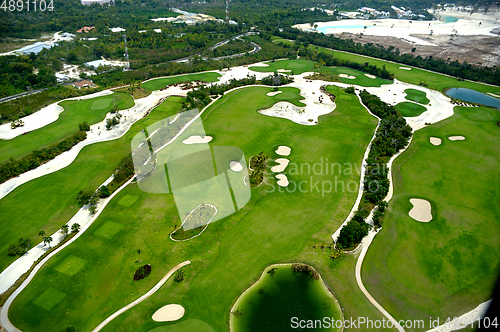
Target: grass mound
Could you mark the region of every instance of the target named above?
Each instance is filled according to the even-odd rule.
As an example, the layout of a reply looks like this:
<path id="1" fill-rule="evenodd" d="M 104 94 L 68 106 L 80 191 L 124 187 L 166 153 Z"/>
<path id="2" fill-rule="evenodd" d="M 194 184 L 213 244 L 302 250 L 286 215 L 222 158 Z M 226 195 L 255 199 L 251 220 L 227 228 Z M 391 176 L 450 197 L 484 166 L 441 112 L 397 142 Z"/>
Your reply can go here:
<path id="1" fill-rule="evenodd" d="M 213 218 L 217 212 L 215 208 L 210 205 L 204 204 L 199 206 L 186 217 L 180 227 L 171 234 L 171 238 L 175 240 L 186 240 L 194 237 L 200 234 L 207 228 L 209 223 Z M 184 229 L 186 226 L 191 229 L 186 230 Z"/>
<path id="2" fill-rule="evenodd" d="M 418 116 L 424 112 L 427 111 L 426 107 L 410 102 L 402 102 L 395 105 L 396 110 L 400 112 L 404 117 L 414 117 Z"/>

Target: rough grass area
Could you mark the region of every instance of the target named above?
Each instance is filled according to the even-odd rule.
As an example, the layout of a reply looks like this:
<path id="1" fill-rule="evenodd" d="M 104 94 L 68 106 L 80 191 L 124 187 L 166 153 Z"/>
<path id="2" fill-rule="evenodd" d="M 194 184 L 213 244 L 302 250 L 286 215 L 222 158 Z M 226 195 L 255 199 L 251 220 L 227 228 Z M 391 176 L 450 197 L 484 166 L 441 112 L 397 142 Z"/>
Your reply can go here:
<path id="1" fill-rule="evenodd" d="M 280 69 L 289 70 L 294 74 L 292 75 L 297 75 L 301 74 L 305 72 L 310 72 L 314 71 L 314 66 L 315 62 L 310 60 L 299 59 L 297 60 L 280 60 L 273 62 L 265 62 L 269 65 L 265 67 L 255 66 L 250 66 L 249 69 L 253 71 L 260 72 L 274 72 Z"/>
<path id="2" fill-rule="evenodd" d="M 342 74 L 351 75 L 356 77 L 355 79 L 351 79 L 339 77 L 339 81 L 343 83 L 348 84 L 358 85 L 366 87 L 379 87 L 384 84 L 392 84 L 392 81 L 380 78 L 381 77 L 371 78 L 367 77 L 364 72 L 354 69 L 342 67 L 323 67 L 319 72 L 329 72 L 336 75 Z"/>
<path id="3" fill-rule="evenodd" d="M 422 104 L 428 104 L 430 101 L 427 97 L 425 92 L 419 90 L 413 89 L 407 89 L 404 91 L 406 94 L 405 99 L 416 102 Z"/>
<path id="4" fill-rule="evenodd" d="M 205 82 L 214 82 L 218 81 L 218 80 L 221 75 L 215 72 L 203 72 L 205 73 L 189 74 L 185 75 L 156 78 L 143 83 L 142 88 L 152 91 L 158 90 L 163 88 L 168 85 L 180 83 L 193 81 L 197 80 Z"/>
<path id="5" fill-rule="evenodd" d="M 427 110 L 424 106 L 415 103 L 409 102 L 402 102 L 395 105 L 396 110 L 397 110 L 405 117 L 413 117 L 418 116 Z"/>

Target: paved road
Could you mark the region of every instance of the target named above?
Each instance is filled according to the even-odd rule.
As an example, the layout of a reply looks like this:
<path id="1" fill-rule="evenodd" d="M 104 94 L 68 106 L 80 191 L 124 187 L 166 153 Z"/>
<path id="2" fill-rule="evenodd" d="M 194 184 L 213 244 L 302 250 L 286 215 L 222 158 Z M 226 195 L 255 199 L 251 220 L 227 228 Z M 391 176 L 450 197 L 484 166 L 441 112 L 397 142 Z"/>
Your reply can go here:
<path id="1" fill-rule="evenodd" d="M 44 88 L 42 89 L 34 90 L 20 93 L 15 95 L 8 96 L 3 98 L 0 98 L 0 103 L 11 100 L 28 95 L 35 94 L 43 91 L 48 90 L 48 88 Z"/>

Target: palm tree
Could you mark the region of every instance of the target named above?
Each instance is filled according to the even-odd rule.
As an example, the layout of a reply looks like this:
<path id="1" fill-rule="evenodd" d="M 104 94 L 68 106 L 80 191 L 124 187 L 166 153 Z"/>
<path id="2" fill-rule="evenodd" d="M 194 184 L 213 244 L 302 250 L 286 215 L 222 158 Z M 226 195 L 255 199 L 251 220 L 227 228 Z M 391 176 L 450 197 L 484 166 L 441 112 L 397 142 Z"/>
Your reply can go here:
<path id="1" fill-rule="evenodd" d="M 38 236 L 41 236 L 43 238 L 46 234 L 46 232 L 42 230 L 40 232 L 39 230 Z"/>
<path id="2" fill-rule="evenodd" d="M 51 248 L 50 245 L 50 244 L 53 240 L 52 237 L 48 236 L 44 237 L 43 238 L 44 245 L 47 244 L 49 245 L 49 249 Z"/>
<path id="3" fill-rule="evenodd" d="M 73 233 L 77 233 L 80 229 L 81 226 L 77 223 L 74 223 L 71 227 L 72 234 Z"/>
<path id="4" fill-rule="evenodd" d="M 69 226 L 66 224 L 61 227 L 61 232 L 64 236 L 66 238 L 69 232 Z"/>

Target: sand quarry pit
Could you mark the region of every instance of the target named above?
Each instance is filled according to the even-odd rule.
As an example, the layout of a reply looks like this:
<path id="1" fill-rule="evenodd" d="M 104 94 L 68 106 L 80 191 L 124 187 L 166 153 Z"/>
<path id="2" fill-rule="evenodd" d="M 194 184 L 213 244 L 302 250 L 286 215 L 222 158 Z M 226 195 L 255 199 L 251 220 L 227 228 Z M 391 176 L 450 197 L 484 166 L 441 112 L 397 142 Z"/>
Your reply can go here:
<path id="1" fill-rule="evenodd" d="M 339 77 L 349 79 L 355 79 L 356 77 L 352 75 L 343 74 L 339 74 Z"/>
<path id="2" fill-rule="evenodd" d="M 274 92 L 270 92 L 266 93 L 266 96 L 272 97 L 283 92 L 284 91 L 272 91 Z"/>
<path id="3" fill-rule="evenodd" d="M 163 322 L 174 321 L 178 320 L 184 316 L 185 310 L 181 305 L 175 304 L 171 304 L 163 306 L 159 309 L 153 314 L 152 319 L 157 322 Z"/>
<path id="4" fill-rule="evenodd" d="M 410 70 L 413 68 L 407 67 L 399 67 L 399 69 L 406 70 Z"/>
<path id="5" fill-rule="evenodd" d="M 463 136 L 450 136 L 447 138 L 451 141 L 460 141 L 465 140 L 465 137 Z"/>
<path id="6" fill-rule="evenodd" d="M 434 137 L 430 137 L 430 143 L 436 146 L 441 145 L 442 141 L 440 138 Z"/>
<path id="7" fill-rule="evenodd" d="M 275 151 L 277 155 L 286 156 L 290 155 L 291 151 L 291 148 L 286 146 L 279 146 L 277 150 Z"/>
<path id="8" fill-rule="evenodd" d="M 277 174 L 276 177 L 278 180 L 277 184 L 282 187 L 284 187 L 288 186 L 289 182 L 286 175 L 282 174 Z"/>
<path id="9" fill-rule="evenodd" d="M 241 163 L 237 161 L 231 161 L 230 163 L 230 167 L 232 171 L 237 172 L 239 172 L 243 170 L 243 167 Z"/>
<path id="10" fill-rule="evenodd" d="M 374 79 L 376 78 L 376 76 L 369 74 L 365 74 L 365 76 L 369 78 Z"/>
<path id="11" fill-rule="evenodd" d="M 273 166 L 271 169 L 272 172 L 281 172 L 286 168 L 289 163 L 289 160 L 285 158 L 279 158 L 275 160 L 280 165 Z"/>
<path id="12" fill-rule="evenodd" d="M 409 216 L 414 219 L 420 222 L 428 222 L 432 220 L 431 208 L 431 204 L 427 200 L 412 198 L 414 199 L 410 199 L 410 203 L 413 204 L 413 208 L 409 211 Z"/>
<path id="13" fill-rule="evenodd" d="M 209 143 L 212 139 L 212 137 L 210 136 L 200 137 L 202 136 L 191 136 L 187 139 L 183 140 L 183 143 L 186 144 L 191 145 L 189 144 L 194 144 Z"/>

